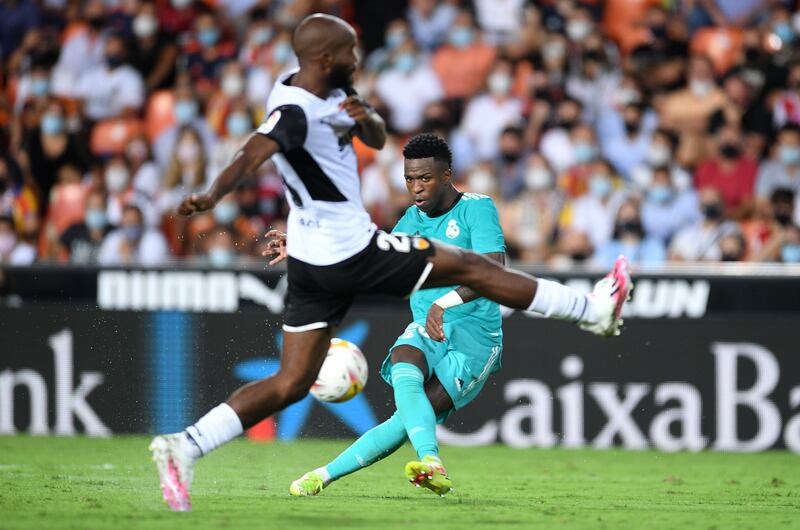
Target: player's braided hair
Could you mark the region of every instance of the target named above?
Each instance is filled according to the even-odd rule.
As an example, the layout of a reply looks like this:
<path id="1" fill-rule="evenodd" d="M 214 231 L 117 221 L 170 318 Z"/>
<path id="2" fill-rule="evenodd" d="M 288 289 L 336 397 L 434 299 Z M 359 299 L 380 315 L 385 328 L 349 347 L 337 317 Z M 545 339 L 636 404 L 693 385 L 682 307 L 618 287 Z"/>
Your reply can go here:
<path id="1" fill-rule="evenodd" d="M 445 140 L 436 134 L 428 133 L 423 133 L 414 136 L 408 141 L 403 150 L 403 156 L 407 159 L 415 159 L 434 158 L 434 160 L 446 163 L 449 169 L 452 165 L 452 154 L 449 146 Z"/>

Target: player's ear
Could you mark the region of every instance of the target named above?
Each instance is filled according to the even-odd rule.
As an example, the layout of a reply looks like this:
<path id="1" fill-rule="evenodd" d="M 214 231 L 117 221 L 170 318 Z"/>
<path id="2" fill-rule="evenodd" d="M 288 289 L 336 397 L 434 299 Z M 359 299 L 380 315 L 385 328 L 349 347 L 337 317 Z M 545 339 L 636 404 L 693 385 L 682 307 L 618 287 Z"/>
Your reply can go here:
<path id="1" fill-rule="evenodd" d="M 451 182 L 453 174 L 452 169 L 448 167 L 443 172 L 443 183 L 447 183 Z"/>

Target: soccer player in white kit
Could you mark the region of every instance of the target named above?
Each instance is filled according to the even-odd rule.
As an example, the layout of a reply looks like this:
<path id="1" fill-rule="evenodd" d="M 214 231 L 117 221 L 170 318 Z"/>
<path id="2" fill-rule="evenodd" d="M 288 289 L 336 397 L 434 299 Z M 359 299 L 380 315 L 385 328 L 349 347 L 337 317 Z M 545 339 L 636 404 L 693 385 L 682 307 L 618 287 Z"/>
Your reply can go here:
<path id="1" fill-rule="evenodd" d="M 154 437 L 150 446 L 160 479 L 164 499 L 172 510 L 183 511 L 191 509 L 189 493 L 195 460 L 242 434 L 244 430 L 304 397 L 315 380 L 334 332 L 356 295 L 377 293 L 405 297 L 419 289 L 457 285 L 469 287 L 479 295 L 511 308 L 534 311 L 549 317 L 573 321 L 586 330 L 604 336 L 619 334 L 621 309 L 632 287 L 623 257 L 588 296 L 551 281 L 537 279 L 505 267 L 478 254 L 423 238 L 378 231 L 363 206 L 352 139 L 355 135 L 367 145 L 380 150 L 386 137 L 384 121 L 352 91 L 352 77 L 356 67 L 356 33 L 350 25 L 337 17 L 316 14 L 303 19 L 292 36 L 300 68 L 278 78 L 267 103 L 267 117 L 205 194 L 190 195 L 178 208 L 184 216 L 210 209 L 272 156 L 283 178 L 290 207 L 287 235 L 275 240 L 271 250 L 288 263 L 288 288 L 284 321 L 284 335 L 280 369 L 271 377 L 245 385 L 182 432 Z M 434 302 L 444 310 L 464 303 L 455 288 Z M 418 387 L 408 386 L 408 401 L 427 400 L 421 379 Z M 444 331 L 438 325 L 428 331 L 433 339 L 441 340 Z"/>

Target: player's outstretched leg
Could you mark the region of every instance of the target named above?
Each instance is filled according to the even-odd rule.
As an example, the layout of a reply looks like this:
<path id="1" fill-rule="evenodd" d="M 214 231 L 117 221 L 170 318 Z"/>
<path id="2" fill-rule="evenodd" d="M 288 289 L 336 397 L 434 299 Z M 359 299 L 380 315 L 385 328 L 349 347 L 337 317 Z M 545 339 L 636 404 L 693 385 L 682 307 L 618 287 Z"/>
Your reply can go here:
<path id="1" fill-rule="evenodd" d="M 633 287 L 624 255 L 617 259 L 611 272 L 598 282 L 590 294 L 585 294 L 553 281 L 535 278 L 529 275 L 503 266 L 481 255 L 434 241 L 436 252 L 432 259 L 433 267 L 422 287 L 427 288 L 448 286 L 456 284 L 469 287 L 485 297 L 511 308 L 536 312 L 546 317 L 576 322 L 584 329 L 597 335 L 608 336 L 618 335 L 622 321 L 620 316 L 624 303 L 629 297 Z"/>
<path id="2" fill-rule="evenodd" d="M 159 475 L 164 499 L 173 511 L 187 511 L 191 509 L 190 490 L 195 462 L 201 457 L 242 434 L 244 430 L 304 397 L 315 380 L 329 346 L 332 331 L 328 328 L 293 333 L 285 331 L 280 369 L 274 376 L 241 387 L 227 401 L 214 408 L 194 424 L 179 433 L 156 436 L 149 447 Z"/>

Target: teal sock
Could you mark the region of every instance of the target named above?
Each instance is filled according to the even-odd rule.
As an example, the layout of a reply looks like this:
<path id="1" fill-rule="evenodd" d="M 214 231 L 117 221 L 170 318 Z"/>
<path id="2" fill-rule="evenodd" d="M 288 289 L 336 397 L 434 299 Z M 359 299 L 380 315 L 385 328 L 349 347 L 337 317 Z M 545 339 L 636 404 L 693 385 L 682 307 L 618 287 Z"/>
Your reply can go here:
<path id="1" fill-rule="evenodd" d="M 424 377 L 422 371 L 413 364 L 400 362 L 393 365 L 391 372 L 392 385 L 394 390 L 394 397 L 398 412 L 410 440 L 420 459 L 426 456 L 433 456 L 438 458 L 438 443 L 436 437 L 436 417 L 432 406 L 425 393 L 424 386 Z"/>
<path id="2" fill-rule="evenodd" d="M 397 450 L 407 439 L 405 428 L 397 412 L 393 416 L 381 424 L 368 431 L 325 467 L 328 475 L 326 482 L 335 480 L 372 464 L 388 456 Z"/>

